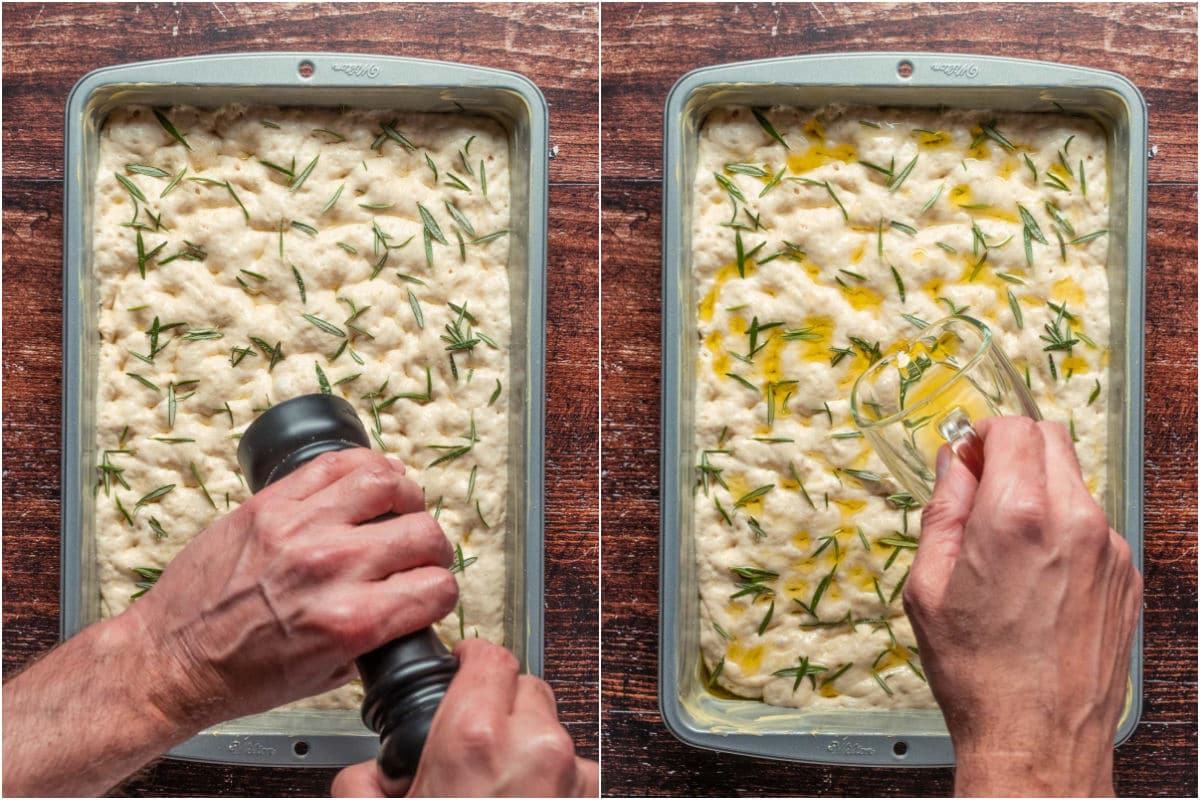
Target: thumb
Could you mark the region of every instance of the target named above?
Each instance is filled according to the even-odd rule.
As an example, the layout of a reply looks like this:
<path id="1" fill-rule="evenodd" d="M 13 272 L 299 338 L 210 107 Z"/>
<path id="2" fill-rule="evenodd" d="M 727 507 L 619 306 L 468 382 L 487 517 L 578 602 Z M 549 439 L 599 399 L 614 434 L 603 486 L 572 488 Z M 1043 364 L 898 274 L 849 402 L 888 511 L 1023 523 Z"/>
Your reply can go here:
<path id="1" fill-rule="evenodd" d="M 383 797 L 387 796 L 379 780 L 378 769 L 374 758 L 342 769 L 334 778 L 331 788 L 331 797 Z"/>
<path id="2" fill-rule="evenodd" d="M 585 759 L 577 756 L 575 760 L 576 764 L 576 778 L 573 796 L 578 797 L 599 797 L 599 766 L 597 762 Z"/>
<path id="3" fill-rule="evenodd" d="M 964 527 L 969 517 L 979 481 L 968 465 L 954 454 L 947 444 L 939 449 L 937 464 L 937 477 L 932 497 L 923 510 L 920 541 L 905 588 L 905 602 L 920 609 L 938 604 L 948 582 L 961 547 Z"/>

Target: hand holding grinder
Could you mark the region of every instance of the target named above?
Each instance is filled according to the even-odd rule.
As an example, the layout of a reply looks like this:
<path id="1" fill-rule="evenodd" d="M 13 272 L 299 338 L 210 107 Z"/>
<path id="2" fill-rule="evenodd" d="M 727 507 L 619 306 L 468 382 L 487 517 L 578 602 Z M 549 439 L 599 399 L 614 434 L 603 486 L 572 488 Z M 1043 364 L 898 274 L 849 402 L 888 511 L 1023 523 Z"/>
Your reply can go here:
<path id="1" fill-rule="evenodd" d="M 415 772 L 436 710 L 459 664 L 429 627 L 401 637 L 359 657 L 355 662 L 366 690 L 361 712 L 364 723 L 382 738 L 377 762 L 383 778 L 400 789 Z M 368 435 L 351 404 L 333 395 L 315 394 L 297 397 L 271 407 L 247 428 L 238 448 L 238 461 L 253 493 L 293 472 L 322 453 L 357 447 L 370 447 Z"/>

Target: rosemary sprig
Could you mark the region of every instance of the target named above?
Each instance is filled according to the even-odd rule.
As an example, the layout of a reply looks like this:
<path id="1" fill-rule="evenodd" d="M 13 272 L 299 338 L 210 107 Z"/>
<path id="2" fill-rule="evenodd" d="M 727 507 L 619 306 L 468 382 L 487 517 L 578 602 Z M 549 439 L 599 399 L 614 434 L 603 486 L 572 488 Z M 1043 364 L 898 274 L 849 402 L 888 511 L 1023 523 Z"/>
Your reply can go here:
<path id="1" fill-rule="evenodd" d="M 919 158 L 919 152 L 902 170 L 902 171 L 889 181 L 888 186 L 889 193 L 894 193 L 905 181 L 909 176 L 914 168 Z"/>
<path id="2" fill-rule="evenodd" d="M 1069 241 L 1068 244 L 1073 245 L 1077 245 L 1086 243 L 1105 235 L 1108 233 L 1107 229 L 1102 229 L 1076 238 Z"/>
<path id="3" fill-rule="evenodd" d="M 258 337 L 250 336 L 250 341 L 261 350 L 264 356 L 269 359 L 268 370 L 270 373 L 276 364 L 284 358 L 282 350 L 281 342 L 277 342 L 276 345 L 272 346 L 264 340 Z"/>
<path id="4" fill-rule="evenodd" d="M 892 604 L 901 593 L 911 571 L 911 567 L 907 568 L 902 576 L 893 589 L 888 599 L 887 605 Z"/>
<path id="5" fill-rule="evenodd" d="M 767 611 L 759 625 L 756 633 L 761 636 L 765 633 L 773 617 L 775 609 L 775 602 L 773 598 L 770 603 Z"/>
<path id="6" fill-rule="evenodd" d="M 1038 173 L 1036 167 L 1028 155 L 1029 154 L 1022 154 L 1025 163 L 1031 172 L 1032 176 L 1032 181 L 1035 185 L 1037 182 Z"/>
<path id="7" fill-rule="evenodd" d="M 922 207 L 918 215 L 921 216 L 925 214 L 936 202 L 942 194 L 945 184 L 943 182 L 929 199 Z"/>
<path id="8" fill-rule="evenodd" d="M 458 176 L 452 172 L 448 171 L 444 174 L 446 175 L 446 181 L 442 184 L 471 194 L 471 188 Z"/>
<path id="9" fill-rule="evenodd" d="M 316 327 L 328 334 L 342 338 L 347 338 L 346 332 L 337 326 L 329 322 L 308 313 L 303 313 L 302 317 Z"/>
<path id="10" fill-rule="evenodd" d="M 319 152 L 298 175 L 296 175 L 289 185 L 289 192 L 293 194 L 298 191 L 314 170 L 320 158 Z"/>
<path id="11" fill-rule="evenodd" d="M 148 165 L 130 163 L 126 163 L 124 168 L 129 172 L 151 177 L 166 178 L 172 177 L 170 173 L 160 168 Z"/>
<path id="12" fill-rule="evenodd" d="M 1045 334 L 1039 336 L 1040 339 L 1048 343 L 1042 350 L 1049 352 L 1061 351 L 1065 350 L 1070 352 L 1074 345 L 1081 341 L 1073 335 L 1068 324 L 1064 333 L 1063 324 L 1064 318 L 1068 316 L 1065 304 L 1058 307 L 1058 314 L 1054 321 L 1044 325 Z"/>
<path id="13" fill-rule="evenodd" d="M 168 384 L 167 405 L 167 411 L 168 427 L 173 430 L 177 409 L 176 386 L 173 382 Z"/>
<path id="14" fill-rule="evenodd" d="M 184 146 L 188 150 L 192 149 L 190 145 L 183 136 L 163 113 L 157 109 L 153 109 L 153 113 L 158 122 L 169 135 Z"/>
<path id="15" fill-rule="evenodd" d="M 394 119 L 387 123 L 381 125 L 381 132 L 372 145 L 370 149 L 378 149 L 382 152 L 381 148 L 384 141 L 389 139 L 401 145 L 407 151 L 412 152 L 416 150 L 416 146 L 403 134 L 397 130 L 395 126 L 398 120 Z"/>
<path id="16" fill-rule="evenodd" d="M 736 509 L 747 505 L 763 497 L 768 493 L 775 488 L 775 484 L 768 484 L 757 488 L 748 492 L 735 501 L 734 508 Z"/>
<path id="17" fill-rule="evenodd" d="M 766 183 L 758 196 L 760 198 L 764 197 L 765 195 L 779 184 L 786 171 L 786 165 L 772 176 L 771 180 Z"/>
<path id="18" fill-rule="evenodd" d="M 263 159 L 258 159 L 258 162 L 265 167 L 273 171 L 280 173 L 289 179 L 289 182 L 295 178 L 295 174 L 294 169 L 282 166 Z"/>
<path id="19" fill-rule="evenodd" d="M 456 544 L 454 552 L 454 560 L 448 571 L 452 574 L 465 572 L 466 568 L 472 565 L 478 560 L 478 556 L 473 556 L 465 559 L 461 544 Z"/>
<path id="20" fill-rule="evenodd" d="M 725 659 L 723 655 L 719 660 L 717 664 L 710 673 L 706 681 L 706 686 L 710 689 L 715 687 L 724 667 Z"/>
<path id="21" fill-rule="evenodd" d="M 419 300 L 412 290 L 408 289 L 407 291 L 409 303 L 415 320 L 419 328 L 423 329 L 424 325 L 424 319 Z"/>
<path id="22" fill-rule="evenodd" d="M 775 593 L 773 588 L 765 584 L 766 581 L 772 581 L 778 578 L 779 574 L 773 571 L 753 567 L 739 566 L 730 568 L 731 571 L 741 579 L 736 585 L 737 591 L 730 596 L 730 600 L 747 595 L 752 596 L 752 601 L 762 597 L 773 597 Z"/>
<path id="23" fill-rule="evenodd" d="M 335 206 L 345 187 L 345 183 L 339 185 L 338 189 L 335 192 L 322 208 L 320 214 L 323 215 L 329 211 Z"/>
<path id="24" fill-rule="evenodd" d="M 315 371 L 319 388 L 321 394 L 330 395 L 332 394 L 332 389 L 327 377 L 321 368 L 319 363 L 314 362 Z"/>
<path id="25" fill-rule="evenodd" d="M 293 264 L 289 264 L 298 288 L 299 293 L 302 304 L 306 304 L 306 289 L 304 280 L 297 267 Z"/>
<path id="26" fill-rule="evenodd" d="M 781 135 L 777 131 L 770 122 L 758 109 L 752 108 L 751 111 L 761 128 L 773 139 L 779 142 L 786 150 L 790 150 L 790 147 Z"/>
<path id="27" fill-rule="evenodd" d="M 335 141 L 332 143 L 340 143 L 346 141 L 346 137 L 343 135 L 333 130 L 325 128 L 316 128 L 312 130 L 313 134 L 321 133 L 331 137 Z"/>
<path id="28" fill-rule="evenodd" d="M 451 216 L 464 233 L 473 238 L 475 235 L 475 230 L 473 226 L 460 209 L 453 203 L 447 200 L 443 202 Z"/>
<path id="29" fill-rule="evenodd" d="M 827 667 L 809 662 L 809 658 L 805 656 L 800 659 L 800 663 L 796 666 L 775 671 L 771 674 L 780 677 L 794 677 L 793 692 L 797 690 L 804 678 L 808 677 L 814 690 L 816 689 L 816 675 L 828 671 Z"/>
<path id="30" fill-rule="evenodd" d="M 135 586 L 140 590 L 130 596 L 131 601 L 141 597 L 155 585 L 162 574 L 163 570 L 159 568 L 143 567 L 134 567 L 133 571 L 143 579 L 135 582 Z"/>
<path id="31" fill-rule="evenodd" d="M 168 494 L 177 487 L 175 484 L 168 484 L 157 488 L 147 493 L 137 500 L 134 509 L 135 515 L 137 510 L 144 506 L 154 503 L 158 503 Z"/>
<path id="32" fill-rule="evenodd" d="M 1018 328 L 1023 328 L 1023 315 L 1018 300 L 1010 288 L 1007 292 L 1008 302 L 1015 322 Z"/>
<path id="33" fill-rule="evenodd" d="M 188 166 L 184 166 L 181 170 L 164 188 L 160 194 L 160 199 L 163 198 L 175 188 L 185 176 L 188 170 Z"/>
<path id="34" fill-rule="evenodd" d="M 190 328 L 180 337 L 186 341 L 194 341 L 218 339 L 223 338 L 224 334 L 217 328 L 211 326 L 206 328 Z"/>
<path id="35" fill-rule="evenodd" d="M 133 200 L 144 203 L 148 202 L 145 196 L 137 186 L 128 178 L 118 173 L 113 173 L 116 178 L 128 192 Z"/>
<path id="36" fill-rule="evenodd" d="M 472 239 L 470 244 L 480 244 L 487 243 L 500 238 L 509 234 L 508 229 L 502 229 L 486 235 Z"/>
<path id="37" fill-rule="evenodd" d="M 793 180 L 811 185 L 822 186 L 840 210 L 843 217 L 844 221 L 848 221 L 848 213 L 846 209 L 835 192 L 833 188 L 827 180 L 818 181 L 813 179 L 805 178 L 789 178 L 789 180 Z"/>
<path id="38" fill-rule="evenodd" d="M 168 534 L 156 517 L 150 516 L 148 522 L 149 526 L 155 539 L 159 540 L 167 538 Z"/>
<path id="39" fill-rule="evenodd" d="M 999 144 L 1007 151 L 1011 151 L 1015 150 L 1015 146 L 995 128 L 996 120 L 994 119 L 981 126 L 983 134 Z"/>
<path id="40" fill-rule="evenodd" d="M 211 496 L 201 476 L 199 471 L 194 462 L 189 462 L 189 467 L 192 475 L 197 482 L 203 494 L 214 510 L 217 509 L 216 503 Z"/>
<path id="41" fill-rule="evenodd" d="M 429 449 L 445 450 L 443 454 L 428 465 L 427 469 L 452 461 L 472 451 L 475 444 L 479 439 L 476 433 L 475 421 L 472 413 L 469 433 L 462 437 L 468 441 L 468 445 L 428 445 Z"/>
<path id="42" fill-rule="evenodd" d="M 756 164 L 744 163 L 726 163 L 723 168 L 728 172 L 756 177 L 766 177 L 771 174 Z"/>

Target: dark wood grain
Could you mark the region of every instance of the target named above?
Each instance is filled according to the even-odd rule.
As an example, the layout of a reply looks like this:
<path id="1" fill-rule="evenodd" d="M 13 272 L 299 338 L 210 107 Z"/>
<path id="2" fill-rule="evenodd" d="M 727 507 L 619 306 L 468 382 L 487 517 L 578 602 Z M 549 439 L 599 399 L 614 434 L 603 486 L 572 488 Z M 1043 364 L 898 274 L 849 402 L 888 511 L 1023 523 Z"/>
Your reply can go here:
<path id="1" fill-rule="evenodd" d="M 667 93 L 675 81 L 691 69 L 749 59 L 841 52 L 889 51 L 970 53 L 1052 61 L 1119 72 L 1139 86 L 1151 111 L 1149 144 L 1159 146 L 1148 171 L 1151 182 L 1195 182 L 1197 164 L 1195 142 L 1196 46 L 1196 12 L 1193 4 L 1001 4 L 982 6 L 971 3 L 907 4 L 895 5 L 814 3 L 802 5 L 745 3 L 698 6 L 686 4 L 605 5 L 602 12 L 602 37 L 604 42 L 603 121 L 604 175 L 658 179 L 661 175 L 661 117 Z"/>
<path id="2" fill-rule="evenodd" d="M 547 279 L 546 540 L 546 677 L 557 694 L 561 717 L 582 756 L 597 757 L 598 626 L 597 333 L 597 13 L 595 5 L 485 5 L 363 4 L 304 6 L 253 4 L 66 6 L 6 4 L 4 8 L 3 323 L 4 398 L 3 667 L 6 677 L 55 644 L 58 638 L 60 397 L 62 306 L 62 122 L 67 92 L 89 69 L 140 60 L 207 53 L 279 50 L 365 52 L 459 61 L 520 71 L 543 90 L 551 110 L 550 219 Z M 120 794 L 175 796 L 209 795 L 306 796 L 327 793 L 334 770 L 231 767 L 159 760 L 120 787 Z"/>
<path id="3" fill-rule="evenodd" d="M 633 5 L 603 6 L 602 387 L 602 473 L 604 586 L 602 620 L 602 740 L 605 795 L 947 795 L 952 789 L 952 770 L 829 768 L 710 753 L 682 745 L 665 729 L 657 709 L 657 557 L 660 330 L 661 106 L 673 82 L 692 68 L 756 57 L 852 50 L 916 49 L 987 53 L 1054 60 L 1121 71 L 1137 83 L 1149 101 L 1151 142 L 1160 146 L 1150 165 L 1147 279 L 1144 572 L 1145 581 L 1143 721 L 1115 755 L 1116 787 L 1120 795 L 1193 795 L 1196 787 L 1196 199 L 1196 110 L 1195 11 L 1192 6 L 989 6 L 751 5 L 727 6 Z"/>

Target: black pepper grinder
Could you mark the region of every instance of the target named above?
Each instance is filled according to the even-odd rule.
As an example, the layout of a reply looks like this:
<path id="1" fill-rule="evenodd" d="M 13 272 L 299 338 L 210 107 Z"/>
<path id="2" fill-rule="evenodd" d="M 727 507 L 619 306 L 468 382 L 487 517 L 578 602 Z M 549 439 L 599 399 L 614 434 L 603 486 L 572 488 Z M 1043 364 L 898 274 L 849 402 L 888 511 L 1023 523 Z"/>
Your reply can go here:
<path id="1" fill-rule="evenodd" d="M 362 721 L 382 739 L 377 762 L 386 788 L 400 792 L 415 772 L 436 710 L 459 664 L 429 627 L 387 643 L 355 660 L 365 688 Z M 313 394 L 293 398 L 268 409 L 246 429 L 238 449 L 238 461 L 253 493 L 294 471 L 322 453 L 356 447 L 370 447 L 368 435 L 350 402 L 331 395 Z"/>

